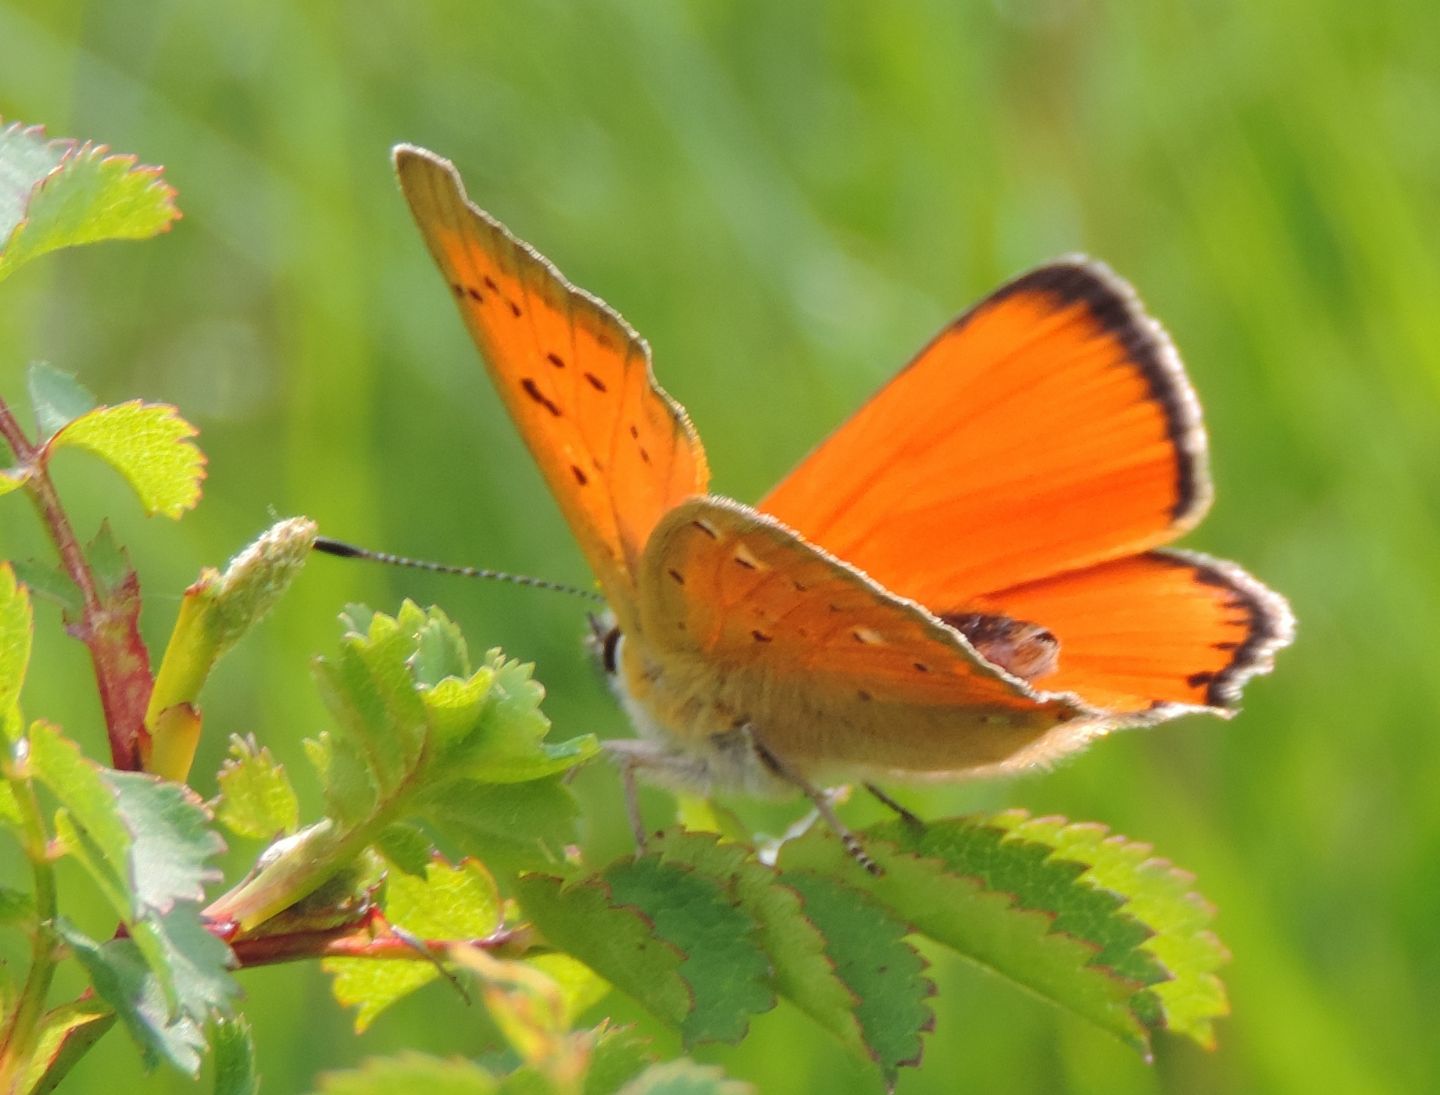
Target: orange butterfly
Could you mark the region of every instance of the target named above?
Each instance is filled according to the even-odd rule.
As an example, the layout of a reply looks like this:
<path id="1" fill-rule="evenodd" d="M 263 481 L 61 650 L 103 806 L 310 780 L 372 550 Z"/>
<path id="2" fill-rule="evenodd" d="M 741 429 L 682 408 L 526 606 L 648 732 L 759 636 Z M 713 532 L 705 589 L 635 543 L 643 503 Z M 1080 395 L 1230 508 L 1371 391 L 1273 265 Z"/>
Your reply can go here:
<path id="1" fill-rule="evenodd" d="M 641 739 L 613 744 L 625 767 L 633 816 L 633 770 L 691 789 L 802 790 L 855 848 L 816 786 L 828 780 L 959 777 L 1012 771 L 1054 759 L 1117 727 L 1148 725 L 1192 711 L 1231 715 L 1242 685 L 1292 639 L 1287 602 L 1233 564 L 1158 548 L 1197 523 L 1212 499 L 1199 406 L 1170 341 L 1123 280 L 1087 259 L 1063 259 L 1015 279 L 954 322 L 754 508 L 707 492 L 706 456 L 685 411 L 655 383 L 647 345 L 610 307 L 567 282 L 549 262 L 470 202 L 452 164 L 418 148 L 399 146 L 394 159 L 404 195 L 504 401 L 598 578 L 614 619 L 601 633 L 605 665 Z"/>

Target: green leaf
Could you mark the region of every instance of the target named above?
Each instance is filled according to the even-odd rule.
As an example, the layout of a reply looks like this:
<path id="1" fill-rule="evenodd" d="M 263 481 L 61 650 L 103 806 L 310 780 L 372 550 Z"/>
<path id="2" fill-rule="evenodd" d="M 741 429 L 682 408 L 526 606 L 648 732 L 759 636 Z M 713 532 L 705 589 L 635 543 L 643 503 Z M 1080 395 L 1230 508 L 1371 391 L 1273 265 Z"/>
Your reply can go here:
<path id="1" fill-rule="evenodd" d="M 426 790 L 417 806 L 440 834 L 453 841 L 462 853 L 480 858 L 495 871 L 513 875 L 525 870 L 552 869 L 564 860 L 563 846 L 574 838 L 574 822 L 579 810 L 573 796 L 557 777 L 527 783 L 511 784 L 486 784 L 471 780 L 450 781 Z"/>
<path id="2" fill-rule="evenodd" d="M 431 687 L 417 676 L 463 665 L 462 640 L 439 609 L 423 610 L 406 601 L 395 618 L 353 607 L 337 656 L 317 660 L 314 676 L 336 726 L 305 745 L 320 778 L 328 816 L 325 831 L 278 849 L 254 876 L 212 905 L 212 915 L 238 921 L 247 932 L 304 897 L 399 822 L 424 817 L 466 846 L 492 841 L 509 869 L 516 863 L 555 862 L 542 843 L 563 827 L 561 842 L 570 839 L 573 805 L 566 793 L 538 778 L 573 765 L 589 749 L 571 742 L 554 748 L 542 739 L 549 723 L 535 708 L 543 691 L 529 679 L 529 670 L 492 653 L 487 665 L 466 679 L 446 676 Z M 477 782 L 474 765 L 456 759 L 479 755 L 471 745 L 502 742 L 505 764 L 484 767 L 492 782 Z M 503 789 L 512 779 L 525 779 L 510 791 Z"/>
<path id="3" fill-rule="evenodd" d="M 433 860 L 423 878 L 404 873 L 393 874 L 386 887 L 384 911 L 391 924 L 420 939 L 458 940 L 483 938 L 496 931 L 501 921 L 499 896 L 492 879 L 482 865 L 470 859 L 455 867 Z M 322 967 L 335 978 L 331 989 L 342 1006 L 357 1006 L 356 1033 L 365 1030 L 385 1008 L 441 975 L 437 966 L 423 960 L 410 962 L 339 958 L 325 960 Z"/>
<path id="4" fill-rule="evenodd" d="M 747 847 L 733 843 L 721 844 L 713 834 L 672 829 L 653 837 L 650 848 L 667 862 L 683 863 L 720 882 L 757 924 L 760 946 L 770 958 L 774 987 L 843 1043 L 847 1048 L 861 1057 L 873 1054 L 873 1048 L 866 1045 L 856 1012 L 857 998 L 841 978 L 826 950 L 826 938 L 804 914 L 800 895 L 784 883 L 777 872 L 756 862 Z"/>
<path id="5" fill-rule="evenodd" d="M 1214 1020 L 1230 1013 L 1225 988 L 1214 972 L 1229 959 L 1227 950 L 1210 929 L 1214 908 L 1193 889 L 1193 876 L 1154 856 L 1152 847 L 1113 834 L 1096 824 L 1071 824 L 1060 818 L 1031 818 L 1019 810 L 996 815 L 988 821 L 1020 839 L 1042 842 L 1053 849 L 1053 856 L 1085 866 L 1080 882 L 1124 898 L 1125 910 L 1154 932 L 1142 945 L 1170 973 L 1170 979 L 1150 986 L 1141 996 L 1153 997 L 1161 1012 L 1157 1023 L 1210 1049 L 1214 1044 Z"/>
<path id="6" fill-rule="evenodd" d="M 31 363 L 27 373 L 27 385 L 40 439 L 46 441 L 67 424 L 95 408 L 98 401 L 74 376 L 56 369 L 43 362 Z"/>
<path id="7" fill-rule="evenodd" d="M 17 583 L 14 571 L 8 564 L 0 562 L 0 726 L 16 726 L 19 721 L 19 699 L 29 663 L 33 624 L 33 609 L 25 587 Z"/>
<path id="8" fill-rule="evenodd" d="M 131 936 L 147 961 L 170 1005 L 172 1014 L 181 1013 L 202 1025 L 212 1012 L 227 1013 L 239 991 L 238 983 L 230 972 L 234 959 L 229 947 L 210 932 L 197 902 L 177 901 L 165 914 L 148 916 L 131 927 Z"/>
<path id="9" fill-rule="evenodd" d="M 444 1060 L 414 1052 L 408 1052 L 393 1057 L 370 1059 L 357 1069 L 321 1075 L 318 1091 L 322 1095 L 393 1095 L 398 1092 L 423 1092 L 427 1095 L 493 1095 L 501 1090 L 499 1082 L 488 1072 L 472 1062 L 456 1059 Z"/>
<path id="10" fill-rule="evenodd" d="M 101 1000 L 92 998 L 79 1000 L 54 1008 L 43 1017 L 35 1051 L 25 1075 L 17 1090 L 35 1093 L 54 1091 L 70 1069 L 116 1022 L 116 1012 Z"/>
<path id="11" fill-rule="evenodd" d="M 114 790 L 122 820 L 134 837 L 128 856 L 138 916 L 150 911 L 166 913 L 177 900 L 200 901 L 204 896 L 204 883 L 219 879 L 219 871 L 206 866 L 206 860 L 224 851 L 224 842 L 209 826 L 209 816 L 199 798 L 188 787 L 141 773 L 106 771 L 105 779 Z"/>
<path id="12" fill-rule="evenodd" d="M 531 874 L 518 879 L 515 893 L 524 911 L 549 943 L 575 957 L 663 1020 L 678 1029 L 692 1010 L 691 990 L 678 971 L 686 958 L 675 945 L 657 936 L 641 910 L 616 903 L 604 878 L 592 877 L 567 885 L 554 876 Z"/>
<path id="13" fill-rule="evenodd" d="M 776 1000 L 769 983 L 770 964 L 758 944 L 758 922 L 716 882 L 688 867 L 651 855 L 638 859 L 625 859 L 609 866 L 601 873 L 610 886 L 613 901 L 639 908 L 652 923 L 656 936 L 674 945 L 685 957 L 679 972 L 692 989 L 693 1006 L 680 1027 L 687 1044 L 711 1041 L 738 1043 L 748 1030 L 749 1015 L 772 1009 Z"/>
<path id="14" fill-rule="evenodd" d="M 46 600 L 59 607 L 71 619 L 78 618 L 83 610 L 83 604 L 78 589 L 67 573 L 57 565 L 31 559 L 13 561 L 12 565 L 17 579 L 36 597 Z"/>
<path id="15" fill-rule="evenodd" d="M 90 566 L 94 577 L 103 594 L 103 599 L 108 599 L 135 583 L 135 573 L 127 552 L 115 539 L 108 520 L 103 520 L 94 538 L 84 546 L 86 559 Z"/>
<path id="16" fill-rule="evenodd" d="M 1086 865 L 1055 856 L 1054 844 L 1028 841 L 982 819 L 946 819 L 919 827 L 896 820 L 867 830 L 867 838 L 888 842 L 911 855 L 941 861 L 949 872 L 974 877 L 988 889 L 1011 895 L 1017 907 L 1038 910 L 1052 919 L 1052 930 L 1089 942 L 1096 950 L 1090 964 L 1107 967 L 1136 984 L 1151 985 L 1167 979 L 1169 975 L 1143 947 L 1154 933 L 1130 913 L 1121 895 L 1078 882 Z"/>
<path id="17" fill-rule="evenodd" d="M 807 919 L 825 936 L 826 950 L 840 978 L 856 998 L 854 1012 L 870 1055 L 891 1085 L 900 1066 L 918 1064 L 922 1052 L 921 1034 L 933 1026 L 933 1016 L 925 1000 L 934 992 L 933 984 L 923 976 L 924 959 L 903 939 L 908 929 L 903 921 L 864 894 L 832 877 L 786 868 L 781 880 L 801 894 Z"/>
<path id="18" fill-rule="evenodd" d="M 85 968 L 96 993 L 115 1010 L 141 1049 L 148 1067 L 163 1058 L 180 1071 L 194 1077 L 198 1072 L 205 1041 L 200 1026 L 186 1013 L 173 1014 L 161 984 L 131 939 L 115 939 L 102 944 L 87 937 L 62 918 L 56 922 L 56 929 Z"/>
<path id="19" fill-rule="evenodd" d="M 135 156 L 108 155 L 106 147 L 87 144 L 66 149 L 58 164 L 47 164 L 47 156 L 32 146 L 6 165 L 5 188 L 11 195 L 8 201 L 0 197 L 0 209 L 13 208 L 15 193 L 29 184 L 28 194 L 22 199 L 21 220 L 13 224 L 0 246 L 0 280 L 30 259 L 55 249 L 112 239 L 143 239 L 167 230 L 179 214 L 174 205 L 174 190 L 159 179 L 160 168 L 138 166 Z M 0 154 L 24 144 L 12 137 L 0 145 Z"/>
<path id="20" fill-rule="evenodd" d="M 210 1039 L 214 1060 L 214 1095 L 258 1095 L 260 1086 L 256 1063 L 253 1036 L 248 1022 L 242 1015 L 212 1022 Z"/>
<path id="21" fill-rule="evenodd" d="M 912 925 L 915 930 L 1104 1028 L 1144 1054 L 1148 1046 L 1147 1034 L 1130 1009 L 1130 998 L 1140 985 L 1091 963 L 1099 949 L 1091 943 L 1053 932 L 1053 917 L 1041 910 L 1023 908 L 1009 892 L 988 889 L 979 878 L 954 872 L 942 859 L 920 857 L 866 833 L 867 848 L 886 871 L 879 879 L 860 868 L 830 833 L 815 830 L 783 847 L 781 867 L 801 866 L 844 878 L 850 885 L 865 890 Z"/>
<path id="22" fill-rule="evenodd" d="M 409 875 L 424 878 L 432 862 L 433 846 L 430 838 L 416 826 L 406 823 L 395 823 L 386 827 L 377 839 L 376 846 L 391 866 Z"/>
<path id="23" fill-rule="evenodd" d="M 539 709 L 545 689 L 532 679 L 533 666 L 505 658 L 498 650 L 488 651 L 485 665 L 467 681 L 448 677 L 423 694 L 433 722 L 445 724 L 447 731 L 439 743 L 440 762 L 456 774 L 491 783 L 524 782 L 563 772 L 593 757 L 599 751 L 599 743 L 591 734 L 552 745 L 544 741 L 551 725 Z"/>
<path id="24" fill-rule="evenodd" d="M 750 1085 L 726 1078 L 717 1066 L 699 1064 L 687 1059 L 680 1059 L 651 1066 L 620 1090 L 620 1095 L 747 1095 L 754 1090 Z"/>
<path id="25" fill-rule="evenodd" d="M 121 817 L 116 792 L 104 778 L 100 768 L 82 754 L 75 743 L 44 722 L 36 722 L 28 733 L 31 773 L 52 792 L 65 809 L 55 823 L 65 851 L 81 859 L 119 916 L 130 922 L 140 914 L 130 898 L 130 833 Z"/>
<path id="26" fill-rule="evenodd" d="M 22 487 L 30 478 L 31 472 L 29 468 L 15 468 L 11 469 L 0 469 L 0 497 Z"/>
<path id="27" fill-rule="evenodd" d="M 139 498 L 147 514 L 158 514 L 177 519 L 199 501 L 206 460 L 191 439 L 198 433 L 172 406 L 131 401 L 123 404 L 96 408 L 65 425 L 46 443 L 49 453 L 64 447 L 85 449 L 108 463 L 126 479 Z"/>
<path id="28" fill-rule="evenodd" d="M 299 823 L 298 798 L 281 763 L 275 760 L 268 748 L 259 746 L 253 736 L 232 735 L 229 756 L 223 764 L 217 778 L 220 794 L 216 812 L 217 819 L 234 833 L 254 839 L 272 839 L 278 835 L 294 833 Z"/>
<path id="29" fill-rule="evenodd" d="M 0 248 L 23 220 L 35 186 L 60 164 L 66 155 L 75 149 L 77 142 L 73 140 L 45 138 L 43 127 L 12 122 L 0 129 Z"/>
<path id="30" fill-rule="evenodd" d="M 653 1061 L 654 1057 L 647 1041 L 636 1034 L 631 1027 L 602 1027 L 598 1029 L 588 1069 L 584 1081 L 584 1095 L 607 1095 L 620 1089 L 625 1083 L 641 1074 Z"/>

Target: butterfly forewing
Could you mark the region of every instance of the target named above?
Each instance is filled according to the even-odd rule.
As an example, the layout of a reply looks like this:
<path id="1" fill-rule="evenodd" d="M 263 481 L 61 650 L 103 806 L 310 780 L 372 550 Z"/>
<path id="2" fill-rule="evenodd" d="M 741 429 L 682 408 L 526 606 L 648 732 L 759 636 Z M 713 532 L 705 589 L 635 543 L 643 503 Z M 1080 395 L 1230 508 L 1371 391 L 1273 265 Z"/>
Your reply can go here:
<path id="1" fill-rule="evenodd" d="M 607 306 L 570 285 L 550 263 L 469 202 L 453 166 L 427 152 L 403 146 L 396 150 L 395 165 L 405 197 L 500 393 L 623 626 L 627 623 L 634 597 L 634 575 L 645 544 L 659 518 L 682 499 L 705 491 L 708 476 L 703 450 L 683 410 L 654 382 L 647 345 Z"/>
<path id="2" fill-rule="evenodd" d="M 926 773 L 998 764 L 1026 749 L 1053 728 L 1087 714 L 1069 697 L 1041 695 L 980 659 L 959 636 L 917 605 L 896 597 L 764 515 L 726 499 L 710 498 L 687 501 L 661 521 L 646 552 L 640 576 L 640 631 L 636 636 L 657 674 L 658 693 L 677 683 L 674 707 L 691 713 L 689 724 L 706 733 L 725 720 L 750 726 L 767 748 L 801 771 Z M 721 712 L 715 719 L 694 713 L 697 703 Z"/>
<path id="3" fill-rule="evenodd" d="M 1129 286 L 1098 264 L 1076 259 L 1045 266 L 1008 284 L 950 326 L 775 488 L 759 507 L 889 588 L 938 610 L 963 605 L 979 594 L 1138 552 L 1171 540 L 1202 515 L 1210 495 L 1199 409 L 1172 347 L 1158 324 L 1145 314 Z"/>

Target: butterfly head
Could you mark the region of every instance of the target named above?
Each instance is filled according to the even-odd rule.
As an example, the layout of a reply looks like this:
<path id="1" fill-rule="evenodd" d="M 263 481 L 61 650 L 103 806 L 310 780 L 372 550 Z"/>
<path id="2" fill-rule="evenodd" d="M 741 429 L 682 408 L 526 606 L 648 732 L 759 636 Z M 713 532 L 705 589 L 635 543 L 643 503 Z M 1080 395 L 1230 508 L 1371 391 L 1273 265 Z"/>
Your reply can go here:
<path id="1" fill-rule="evenodd" d="M 586 638 L 586 647 L 608 676 L 615 676 L 619 663 L 618 659 L 620 642 L 622 634 L 612 613 L 606 611 L 599 614 L 588 615 L 589 629 Z"/>

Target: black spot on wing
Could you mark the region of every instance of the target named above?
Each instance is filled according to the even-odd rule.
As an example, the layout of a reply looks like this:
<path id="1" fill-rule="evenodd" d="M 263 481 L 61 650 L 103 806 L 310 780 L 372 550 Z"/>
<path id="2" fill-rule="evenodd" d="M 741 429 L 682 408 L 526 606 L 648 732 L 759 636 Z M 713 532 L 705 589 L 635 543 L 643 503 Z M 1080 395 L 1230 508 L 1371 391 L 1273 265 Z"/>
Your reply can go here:
<path id="1" fill-rule="evenodd" d="M 554 416 L 560 417 L 562 413 L 559 406 L 541 392 L 534 379 L 526 377 L 521 379 L 521 386 L 528 397 L 542 406 Z"/>

